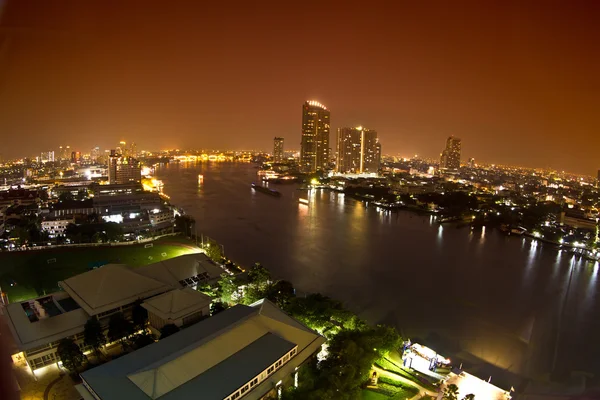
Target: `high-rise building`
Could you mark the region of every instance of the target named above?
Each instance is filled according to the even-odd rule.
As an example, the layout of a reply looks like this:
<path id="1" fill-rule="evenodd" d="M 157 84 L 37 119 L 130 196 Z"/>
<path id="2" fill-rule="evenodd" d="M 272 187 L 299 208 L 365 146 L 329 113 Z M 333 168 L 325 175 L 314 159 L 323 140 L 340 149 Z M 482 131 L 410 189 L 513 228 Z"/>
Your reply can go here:
<path id="1" fill-rule="evenodd" d="M 336 171 L 340 173 L 360 173 L 361 157 L 361 131 L 357 128 L 338 128 L 337 133 L 337 144 Z"/>
<path id="2" fill-rule="evenodd" d="M 66 161 L 70 160 L 71 156 L 71 153 L 70 146 L 66 145 L 68 146 L 59 146 L 59 150 L 58 159 L 61 161 Z"/>
<path id="3" fill-rule="evenodd" d="M 284 138 L 282 137 L 275 137 L 274 140 L 274 145 L 273 156 L 274 162 L 279 163 L 283 162 L 285 158 L 284 157 Z"/>
<path id="4" fill-rule="evenodd" d="M 90 153 L 90 157 L 92 162 L 97 162 L 101 155 L 100 149 L 97 145 L 96 147 L 92 148 Z"/>
<path id="5" fill-rule="evenodd" d="M 55 160 L 55 152 L 53 151 L 49 151 L 45 152 L 42 152 L 40 158 L 40 162 L 43 163 L 50 162 L 54 162 Z"/>
<path id="6" fill-rule="evenodd" d="M 127 157 L 120 154 L 113 150 L 111 150 L 111 154 L 108 158 L 108 176 L 110 184 L 121 184 L 141 181 L 141 163 L 132 157 Z"/>
<path id="7" fill-rule="evenodd" d="M 460 168 L 461 152 L 461 139 L 457 138 L 453 136 L 447 138 L 446 146 L 441 155 L 440 164 L 440 169 L 453 170 L 457 170 Z"/>
<path id="8" fill-rule="evenodd" d="M 302 172 L 309 173 L 327 170 L 329 163 L 329 145 L 330 123 L 330 111 L 323 105 L 315 101 L 306 101 L 302 107 L 302 138 L 301 143 L 300 166 Z"/>
<path id="9" fill-rule="evenodd" d="M 346 127 L 344 128 L 339 128 L 337 132 L 337 156 L 336 171 L 342 173 L 375 173 L 379 170 L 381 158 L 381 147 L 377 137 L 377 132 L 372 130 L 361 127 L 351 128 Z"/>
<path id="10" fill-rule="evenodd" d="M 77 163 L 81 161 L 81 152 L 79 151 L 72 151 L 71 154 L 70 159 L 72 163 Z"/>
<path id="11" fill-rule="evenodd" d="M 468 162 L 468 166 L 471 168 L 475 168 L 476 165 L 475 160 L 474 158 L 470 158 Z"/>

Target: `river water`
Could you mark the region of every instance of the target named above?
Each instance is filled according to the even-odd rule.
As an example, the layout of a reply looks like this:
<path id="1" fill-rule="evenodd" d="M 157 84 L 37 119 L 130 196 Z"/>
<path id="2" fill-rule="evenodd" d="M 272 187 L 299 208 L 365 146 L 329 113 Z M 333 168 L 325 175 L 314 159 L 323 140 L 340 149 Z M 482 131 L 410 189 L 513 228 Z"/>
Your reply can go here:
<path id="1" fill-rule="evenodd" d="M 298 190 L 298 185 L 273 185 L 284 195 L 278 198 L 253 191 L 249 185 L 257 180 L 257 169 L 251 164 L 221 163 L 171 164 L 158 167 L 156 172 L 173 204 L 182 207 L 197 220 L 197 231 L 222 243 L 227 256 L 244 266 L 259 261 L 270 270 L 274 277 L 289 280 L 302 292 L 320 292 L 343 302 L 347 307 L 372 323 L 395 324 L 405 337 L 417 338 L 483 373 L 540 377 L 552 370 L 600 372 L 599 362 L 600 310 L 598 299 L 598 265 L 578 259 L 549 245 L 523 238 L 507 237 L 491 229 L 472 230 L 449 225 L 439 226 L 430 216 L 419 216 L 409 212 L 385 212 L 335 192 L 316 190 L 310 192 Z M 309 196 L 309 206 L 299 204 L 298 198 Z M 204 174 L 204 185 L 198 186 L 198 174 Z"/>

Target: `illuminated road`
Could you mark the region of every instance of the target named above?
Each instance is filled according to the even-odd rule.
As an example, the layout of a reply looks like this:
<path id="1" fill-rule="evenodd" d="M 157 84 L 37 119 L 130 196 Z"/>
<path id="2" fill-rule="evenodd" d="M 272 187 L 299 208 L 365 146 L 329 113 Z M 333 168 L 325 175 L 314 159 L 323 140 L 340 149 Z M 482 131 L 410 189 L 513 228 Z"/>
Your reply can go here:
<path id="1" fill-rule="evenodd" d="M 493 375 L 498 385 L 497 372 L 481 360 L 516 374 L 540 377 L 551 370 L 556 340 L 558 336 L 557 366 L 562 369 L 600 373 L 600 347 L 595 345 L 600 333 L 600 313 L 597 282 L 598 266 L 577 260 L 551 247 L 525 239 L 506 237 L 489 230 L 472 231 L 449 226 L 439 227 L 428 217 L 421 217 L 407 212 L 384 213 L 336 193 L 321 191 L 299 191 L 295 185 L 272 186 L 283 193 L 281 199 L 253 192 L 249 185 L 256 180 L 256 169 L 250 164 L 207 163 L 197 166 L 171 165 L 157 170 L 173 202 L 185 209 L 197 219 L 198 231 L 223 243 L 229 257 L 248 265 L 260 260 L 276 277 L 291 280 L 301 291 L 318 291 L 339 299 L 369 321 L 395 324 L 404 334 L 432 347 L 454 360 L 459 360 L 484 374 Z M 573 274 L 569 296 L 565 299 L 571 265 Z M 204 185 L 199 189 L 197 179 L 199 173 L 204 174 Z M 310 205 L 297 203 L 300 197 L 309 197 Z M 557 335 L 559 316 L 561 329 Z"/>

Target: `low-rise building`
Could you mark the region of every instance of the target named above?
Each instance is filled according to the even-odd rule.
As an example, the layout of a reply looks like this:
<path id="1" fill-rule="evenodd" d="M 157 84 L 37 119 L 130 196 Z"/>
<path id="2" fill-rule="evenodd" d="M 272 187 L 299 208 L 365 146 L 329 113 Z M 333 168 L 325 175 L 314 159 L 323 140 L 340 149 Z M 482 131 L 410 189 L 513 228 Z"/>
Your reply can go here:
<path id="1" fill-rule="evenodd" d="M 173 324 L 179 327 L 190 325 L 210 315 L 210 306 L 212 301 L 211 297 L 189 287 L 182 288 L 184 289 L 170 291 L 145 301 L 142 305 L 148 312 L 148 318 L 150 327 L 154 334 L 158 334 L 163 327 L 168 324 Z"/>
<path id="2" fill-rule="evenodd" d="M 6 315 L 16 351 L 27 363 L 34 370 L 58 361 L 56 350 L 61 339 L 71 337 L 84 351 L 88 350 L 83 344 L 83 333 L 85 324 L 89 318 L 97 318 L 103 326 L 107 326 L 110 316 L 121 311 L 127 318 L 138 300 L 147 301 L 156 296 L 190 287 L 195 287 L 201 282 L 216 282 L 223 270 L 203 253 L 193 253 L 133 269 L 123 264 L 108 264 L 59 282 L 59 285 L 64 291 L 21 302 L 11 303 L 6 306 Z M 148 309 L 155 308 L 157 315 L 172 319 L 174 324 L 181 319 L 182 325 L 191 323 L 194 318 L 208 314 L 206 307 L 206 296 L 201 293 L 192 297 L 187 289 L 184 293 L 163 297 L 176 301 L 171 307 L 153 300 Z"/>
<path id="3" fill-rule="evenodd" d="M 289 316 L 267 300 L 262 300 L 250 306 L 239 305 L 222 312 L 162 340 L 81 374 L 82 384 L 75 386 L 84 399 L 125 399 L 132 400 L 201 398 L 207 400 L 254 400 L 278 397 L 285 386 L 298 384 L 298 368 L 317 353 L 325 341 L 323 337 Z"/>
<path id="4" fill-rule="evenodd" d="M 48 217 L 41 222 L 41 228 L 43 232 L 48 232 L 50 238 L 55 238 L 58 236 L 64 235 L 68 225 L 74 223 L 74 217 Z"/>

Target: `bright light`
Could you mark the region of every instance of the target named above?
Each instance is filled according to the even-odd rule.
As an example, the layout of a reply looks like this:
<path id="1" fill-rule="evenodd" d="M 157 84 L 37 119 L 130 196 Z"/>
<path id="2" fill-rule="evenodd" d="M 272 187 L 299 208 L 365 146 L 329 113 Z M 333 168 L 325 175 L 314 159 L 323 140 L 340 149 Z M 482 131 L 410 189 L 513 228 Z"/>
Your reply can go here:
<path id="1" fill-rule="evenodd" d="M 536 231 L 534 231 L 533 234 L 534 237 L 539 238 L 542 236 L 540 232 Z"/>
<path id="2" fill-rule="evenodd" d="M 316 179 L 314 177 L 311 181 L 311 185 L 319 185 L 320 182 Z"/>

